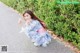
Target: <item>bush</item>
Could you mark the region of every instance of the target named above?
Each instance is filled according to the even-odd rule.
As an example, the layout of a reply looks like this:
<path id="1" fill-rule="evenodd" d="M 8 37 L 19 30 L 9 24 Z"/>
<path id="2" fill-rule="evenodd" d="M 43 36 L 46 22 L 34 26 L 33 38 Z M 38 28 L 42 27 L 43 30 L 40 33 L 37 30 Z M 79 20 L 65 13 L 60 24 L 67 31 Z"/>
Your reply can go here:
<path id="1" fill-rule="evenodd" d="M 80 49 L 80 4 L 58 4 L 56 0 L 1 0 L 1 1 L 10 6 L 17 10 L 21 13 L 26 9 L 30 9 L 34 11 L 37 16 L 41 19 L 44 20 L 44 21 L 47 25 L 48 29 L 52 30 L 59 36 L 61 36 L 66 40 L 70 42 L 71 42 Z M 76 0 L 78 1 L 80 0 Z"/>

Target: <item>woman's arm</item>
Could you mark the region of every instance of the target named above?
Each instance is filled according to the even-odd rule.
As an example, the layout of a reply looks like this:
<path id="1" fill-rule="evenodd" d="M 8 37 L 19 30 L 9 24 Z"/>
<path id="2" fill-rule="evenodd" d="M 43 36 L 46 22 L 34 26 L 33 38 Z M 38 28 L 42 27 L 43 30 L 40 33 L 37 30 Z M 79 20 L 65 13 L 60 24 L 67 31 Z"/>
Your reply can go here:
<path id="1" fill-rule="evenodd" d="M 18 24 L 21 24 L 22 23 L 22 19 L 20 18 L 19 17 Z"/>
<path id="2" fill-rule="evenodd" d="M 37 24 L 40 23 L 36 20 L 35 20 L 30 24 L 29 29 L 30 31 L 34 29 L 36 26 L 37 28 Z"/>

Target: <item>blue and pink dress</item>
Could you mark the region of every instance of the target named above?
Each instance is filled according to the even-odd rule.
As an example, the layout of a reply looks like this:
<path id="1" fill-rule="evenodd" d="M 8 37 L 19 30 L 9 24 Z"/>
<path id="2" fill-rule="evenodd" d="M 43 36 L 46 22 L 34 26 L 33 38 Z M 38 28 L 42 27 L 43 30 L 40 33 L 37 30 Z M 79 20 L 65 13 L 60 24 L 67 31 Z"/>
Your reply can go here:
<path id="1" fill-rule="evenodd" d="M 47 31 L 43 32 L 38 31 L 43 27 L 38 20 L 32 20 L 29 25 L 26 25 L 25 30 L 26 31 L 24 31 L 27 36 L 35 43 L 38 45 L 43 45 L 45 42 L 46 44 L 50 42 L 52 37 L 51 36 Z"/>

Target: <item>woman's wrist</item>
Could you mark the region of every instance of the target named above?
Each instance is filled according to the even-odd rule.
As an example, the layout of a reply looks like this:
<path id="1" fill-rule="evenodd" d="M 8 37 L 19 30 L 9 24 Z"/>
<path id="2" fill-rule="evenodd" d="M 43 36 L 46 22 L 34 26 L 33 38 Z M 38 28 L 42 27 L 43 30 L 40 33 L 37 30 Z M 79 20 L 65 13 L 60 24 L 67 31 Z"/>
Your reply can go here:
<path id="1" fill-rule="evenodd" d="M 22 20 L 23 19 L 19 18 L 18 23 L 19 24 L 21 24 Z"/>

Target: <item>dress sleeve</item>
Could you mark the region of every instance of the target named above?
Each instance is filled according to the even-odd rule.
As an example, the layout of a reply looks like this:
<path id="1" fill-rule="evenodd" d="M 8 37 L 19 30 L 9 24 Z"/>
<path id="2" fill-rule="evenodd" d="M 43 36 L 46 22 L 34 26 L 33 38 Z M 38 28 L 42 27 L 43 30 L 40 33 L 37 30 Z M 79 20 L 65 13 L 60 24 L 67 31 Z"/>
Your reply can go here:
<path id="1" fill-rule="evenodd" d="M 39 21 L 35 20 L 34 20 L 30 25 L 28 29 L 29 29 L 30 32 L 32 30 L 38 25 Z"/>

